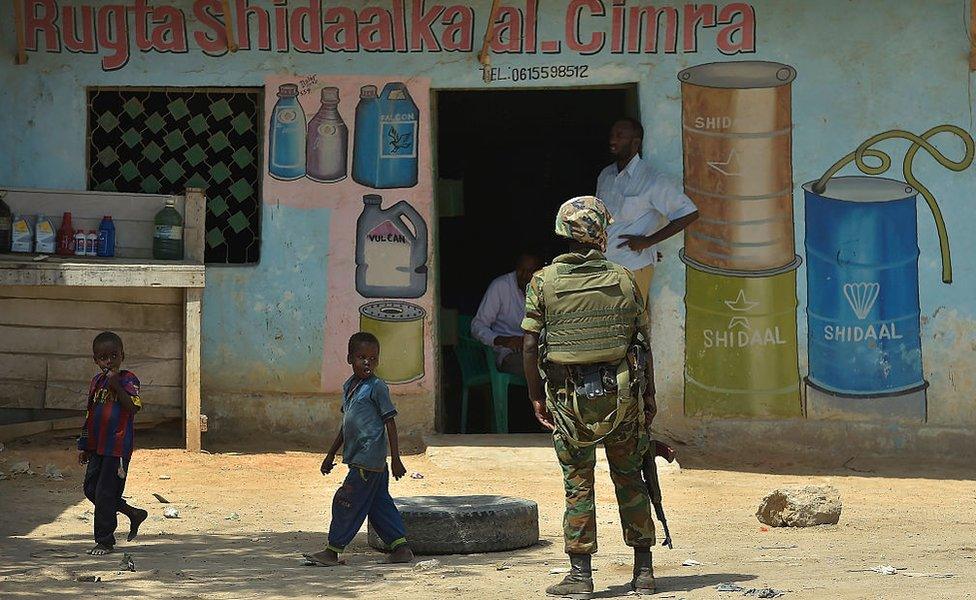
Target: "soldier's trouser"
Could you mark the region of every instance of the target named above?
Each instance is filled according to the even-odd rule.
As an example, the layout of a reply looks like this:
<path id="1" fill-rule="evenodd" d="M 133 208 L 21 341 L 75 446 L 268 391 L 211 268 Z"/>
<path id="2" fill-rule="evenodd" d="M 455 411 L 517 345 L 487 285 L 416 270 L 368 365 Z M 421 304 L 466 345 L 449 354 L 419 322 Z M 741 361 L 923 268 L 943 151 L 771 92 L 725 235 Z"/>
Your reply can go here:
<path id="1" fill-rule="evenodd" d="M 634 417 L 625 421 L 603 441 L 616 496 L 625 543 L 632 547 L 654 547 L 655 533 L 649 496 L 641 474 L 642 456 L 647 444 L 647 437 L 642 433 L 635 413 Z M 554 445 L 563 473 L 566 496 L 566 509 L 564 517 L 565 550 L 570 554 L 591 554 L 597 551 L 597 529 L 594 488 L 594 469 L 596 461 L 596 446 L 574 447 L 558 430 L 554 434 Z"/>

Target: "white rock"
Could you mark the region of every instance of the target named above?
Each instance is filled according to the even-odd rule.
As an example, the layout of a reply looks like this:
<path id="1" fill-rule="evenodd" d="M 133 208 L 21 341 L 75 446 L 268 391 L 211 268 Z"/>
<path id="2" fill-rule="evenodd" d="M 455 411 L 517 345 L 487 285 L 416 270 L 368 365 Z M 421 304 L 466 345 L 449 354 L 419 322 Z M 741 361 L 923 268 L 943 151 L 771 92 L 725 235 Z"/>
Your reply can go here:
<path id="1" fill-rule="evenodd" d="M 161 480 L 170 480 L 171 478 L 171 476 L 167 475 L 162 475 L 158 478 Z"/>
<path id="2" fill-rule="evenodd" d="M 414 569 L 420 571 L 428 571 L 441 566 L 441 562 L 435 558 L 430 560 L 422 561 L 416 563 Z"/>
<path id="3" fill-rule="evenodd" d="M 840 493 L 837 489 L 830 485 L 818 486 L 803 486 L 785 487 L 773 491 L 763 499 L 756 514 L 760 522 L 775 527 L 804 527 L 838 523 L 842 508 Z"/>
<path id="4" fill-rule="evenodd" d="M 169 507 L 164 510 L 164 517 L 171 519 L 179 519 L 179 511 L 174 507 Z"/>
<path id="5" fill-rule="evenodd" d="M 30 465 L 29 461 L 21 461 L 11 465 L 10 470 L 12 474 L 30 474 Z"/>
<path id="6" fill-rule="evenodd" d="M 682 564 L 682 566 L 686 567 L 697 566 L 702 566 L 703 563 L 700 562 L 696 560 L 690 559 L 686 559 Z"/>
<path id="7" fill-rule="evenodd" d="M 45 468 L 45 477 L 55 480 L 63 480 L 64 478 L 63 474 L 60 469 L 56 466 L 52 464 L 48 464 Z"/>

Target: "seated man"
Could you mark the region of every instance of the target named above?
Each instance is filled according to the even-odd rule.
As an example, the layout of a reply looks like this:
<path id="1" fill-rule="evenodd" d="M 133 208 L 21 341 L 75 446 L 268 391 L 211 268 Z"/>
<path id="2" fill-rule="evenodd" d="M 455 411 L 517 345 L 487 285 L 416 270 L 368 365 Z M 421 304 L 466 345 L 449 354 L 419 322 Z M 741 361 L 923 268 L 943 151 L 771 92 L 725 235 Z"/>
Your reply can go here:
<path id="1" fill-rule="evenodd" d="M 494 348 L 496 363 L 500 371 L 515 374 L 523 374 L 522 335 L 521 323 L 525 315 L 525 290 L 533 274 L 544 266 L 540 256 L 530 253 L 522 253 L 517 259 L 515 271 L 497 277 L 488 287 L 471 326 L 473 336 L 484 344 Z"/>

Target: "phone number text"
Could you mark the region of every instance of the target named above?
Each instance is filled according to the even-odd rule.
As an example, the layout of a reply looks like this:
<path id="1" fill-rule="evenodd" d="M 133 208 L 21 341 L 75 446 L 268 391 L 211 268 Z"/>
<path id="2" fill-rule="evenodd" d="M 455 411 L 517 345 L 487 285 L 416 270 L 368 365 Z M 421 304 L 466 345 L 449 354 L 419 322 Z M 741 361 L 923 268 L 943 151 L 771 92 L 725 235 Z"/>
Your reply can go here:
<path id="1" fill-rule="evenodd" d="M 511 81 L 515 82 L 526 81 L 536 81 L 554 79 L 588 78 L 588 65 L 550 65 L 548 66 L 520 67 L 489 67 L 487 75 L 489 81 Z M 482 66 L 481 70 L 484 77 L 486 69 Z"/>

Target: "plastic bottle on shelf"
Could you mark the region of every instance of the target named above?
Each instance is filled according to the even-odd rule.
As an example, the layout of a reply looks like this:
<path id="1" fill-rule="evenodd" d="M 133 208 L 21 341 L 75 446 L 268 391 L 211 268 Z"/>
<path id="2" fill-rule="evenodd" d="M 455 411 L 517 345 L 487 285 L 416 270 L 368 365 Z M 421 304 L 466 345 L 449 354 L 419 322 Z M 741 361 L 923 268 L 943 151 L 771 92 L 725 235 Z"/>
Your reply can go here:
<path id="1" fill-rule="evenodd" d="M 56 254 L 65 256 L 74 254 L 75 231 L 73 228 L 71 211 L 63 214 L 61 226 L 58 230 L 57 235 L 57 239 Z"/>
<path id="2" fill-rule="evenodd" d="M 102 218 L 99 228 L 97 246 L 97 255 L 101 257 L 114 257 L 115 253 L 115 227 L 111 216 L 107 215 Z"/>
<path id="3" fill-rule="evenodd" d="M 2 200 L 6 193 L 0 190 L 0 252 L 9 252 L 11 248 L 13 215 L 8 205 Z"/>
<path id="4" fill-rule="evenodd" d="M 87 237 L 86 233 L 80 229 L 74 234 L 74 255 L 79 256 L 86 256 Z"/>
<path id="5" fill-rule="evenodd" d="M 168 198 L 165 207 L 156 214 L 154 221 L 153 258 L 159 260 L 183 260 L 184 251 L 183 244 L 183 218 L 175 207 L 175 198 Z"/>
<path id="6" fill-rule="evenodd" d="M 34 228 L 34 238 L 35 252 L 39 254 L 54 254 L 56 247 L 56 231 L 51 221 L 44 215 L 38 215 Z"/>

